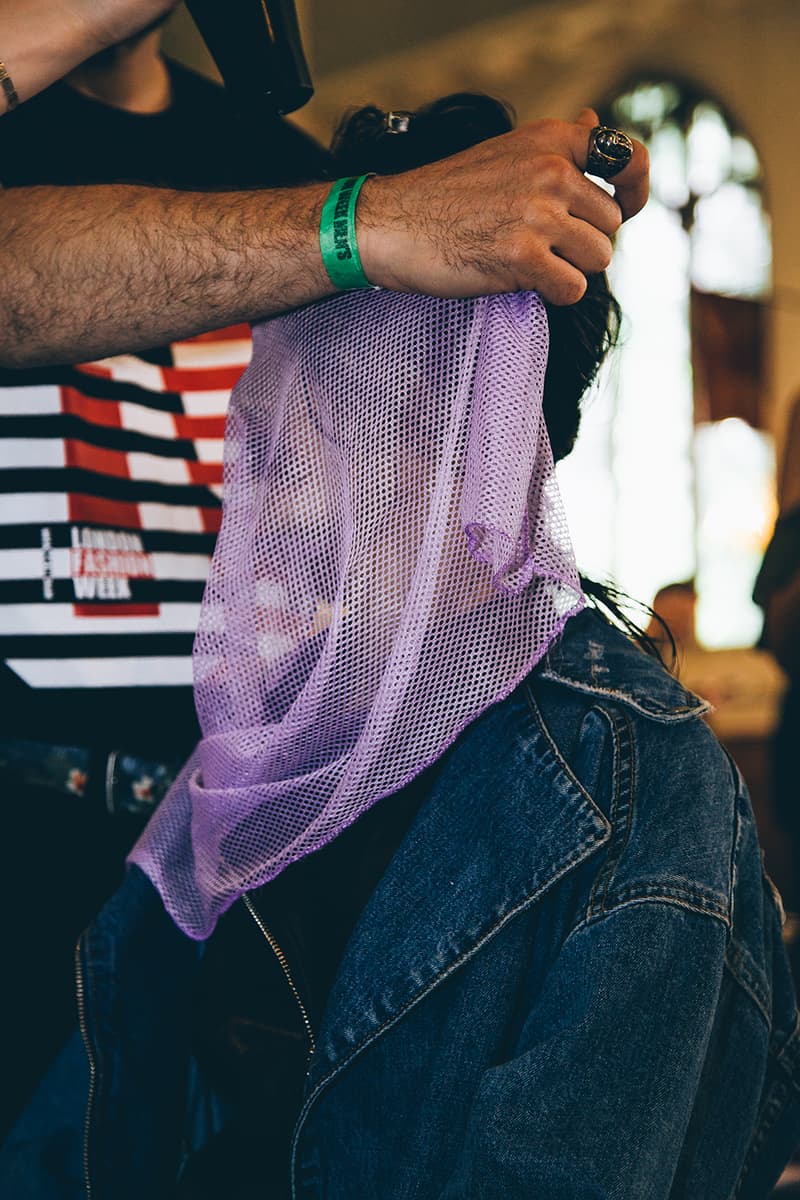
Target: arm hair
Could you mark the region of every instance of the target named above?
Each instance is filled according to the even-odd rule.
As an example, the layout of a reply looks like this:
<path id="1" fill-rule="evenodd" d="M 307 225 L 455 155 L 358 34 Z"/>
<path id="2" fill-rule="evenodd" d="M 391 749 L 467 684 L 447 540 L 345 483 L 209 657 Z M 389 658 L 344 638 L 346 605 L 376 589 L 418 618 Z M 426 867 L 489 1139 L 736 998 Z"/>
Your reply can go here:
<path id="1" fill-rule="evenodd" d="M 272 315 L 336 292 L 322 265 L 316 233 L 327 184 L 306 187 L 252 192 L 198 193 L 135 186 L 43 187 L 0 190 L 0 366 L 16 368 L 82 361 L 158 345 L 237 322 Z"/>

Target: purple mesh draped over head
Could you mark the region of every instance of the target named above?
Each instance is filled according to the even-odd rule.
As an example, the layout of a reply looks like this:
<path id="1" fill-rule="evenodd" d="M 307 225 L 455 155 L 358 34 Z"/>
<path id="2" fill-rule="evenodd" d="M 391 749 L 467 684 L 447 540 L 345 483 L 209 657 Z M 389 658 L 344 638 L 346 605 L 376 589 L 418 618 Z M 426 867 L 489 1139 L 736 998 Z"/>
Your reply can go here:
<path id="1" fill-rule="evenodd" d="M 396 791 L 444 752 L 464 727 L 516 686 L 583 602 L 541 407 L 549 336 L 544 306 L 534 293 L 450 301 L 384 292 L 357 292 L 306 308 L 255 327 L 253 361 L 233 394 L 227 426 L 223 522 L 206 589 L 194 651 L 195 692 L 203 739 L 130 856 L 151 878 L 177 925 L 193 938 L 206 937 L 235 898 L 277 876 L 286 866 L 326 844 L 381 798 Z"/>

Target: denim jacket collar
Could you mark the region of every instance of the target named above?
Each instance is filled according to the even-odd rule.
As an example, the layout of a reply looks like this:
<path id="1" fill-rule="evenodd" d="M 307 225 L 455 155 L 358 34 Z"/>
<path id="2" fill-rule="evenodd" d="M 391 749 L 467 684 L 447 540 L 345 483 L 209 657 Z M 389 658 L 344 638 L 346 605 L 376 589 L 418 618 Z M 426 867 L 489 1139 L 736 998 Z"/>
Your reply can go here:
<path id="1" fill-rule="evenodd" d="M 474 759 L 469 749 L 475 742 L 457 743 L 447 758 L 432 795 L 419 814 L 359 920 L 344 957 L 330 997 L 309 1080 L 312 1092 L 472 955 L 517 912 L 538 900 L 551 885 L 603 845 L 611 834 L 608 821 L 535 720 L 522 694 L 517 700 L 489 712 L 482 720 L 497 724 L 496 744 L 503 747 L 513 737 L 517 750 L 507 763 Z M 530 764 L 530 771 L 519 773 L 520 755 Z M 474 851 L 465 858 L 465 843 Z"/>
<path id="2" fill-rule="evenodd" d="M 686 689 L 669 673 L 653 670 L 653 658 L 646 654 L 625 635 L 602 619 L 590 608 L 569 622 L 565 633 L 548 653 L 540 669 L 542 678 L 628 706 L 649 718 L 664 722 L 692 719 L 709 712 L 712 706 Z"/>

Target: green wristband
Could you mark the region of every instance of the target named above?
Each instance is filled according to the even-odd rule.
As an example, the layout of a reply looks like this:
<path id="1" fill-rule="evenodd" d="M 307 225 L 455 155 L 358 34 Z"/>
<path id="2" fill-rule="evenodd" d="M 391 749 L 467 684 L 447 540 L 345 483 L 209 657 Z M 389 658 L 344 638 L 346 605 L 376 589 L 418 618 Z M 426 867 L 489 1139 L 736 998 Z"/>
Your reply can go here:
<path id="1" fill-rule="evenodd" d="M 358 177 L 345 177 L 335 182 L 324 204 L 320 221 L 319 240 L 324 266 L 333 284 L 343 290 L 368 288 L 372 286 L 364 273 L 358 250 L 355 223 L 355 211 L 360 190 L 369 174 Z"/>

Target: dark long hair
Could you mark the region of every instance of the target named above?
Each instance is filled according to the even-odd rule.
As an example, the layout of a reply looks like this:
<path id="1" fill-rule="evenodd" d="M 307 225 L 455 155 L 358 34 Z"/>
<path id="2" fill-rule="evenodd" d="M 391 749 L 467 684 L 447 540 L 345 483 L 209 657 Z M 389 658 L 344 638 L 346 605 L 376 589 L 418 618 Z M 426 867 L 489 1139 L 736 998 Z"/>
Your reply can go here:
<path id="1" fill-rule="evenodd" d="M 515 125 L 515 113 L 508 104 L 486 95 L 466 92 L 447 95 L 411 113 L 398 114 L 404 132 L 393 132 L 385 112 L 372 105 L 345 113 L 335 133 L 331 150 L 336 175 L 396 174 L 445 158 L 489 138 L 509 132 Z M 586 294 L 575 304 L 563 307 L 545 303 L 550 329 L 550 342 L 544 389 L 543 410 L 555 461 L 561 460 L 572 450 L 580 424 L 582 401 L 610 349 L 618 342 L 621 315 L 619 305 L 611 292 L 605 273 L 588 276 Z M 581 577 L 582 587 L 591 604 L 636 639 L 647 651 L 660 658 L 659 648 L 626 610 L 632 603 L 629 597 L 612 586 Z M 655 617 L 663 625 L 675 659 L 675 644 L 667 627 L 648 606 L 638 605 L 642 612 Z"/>

